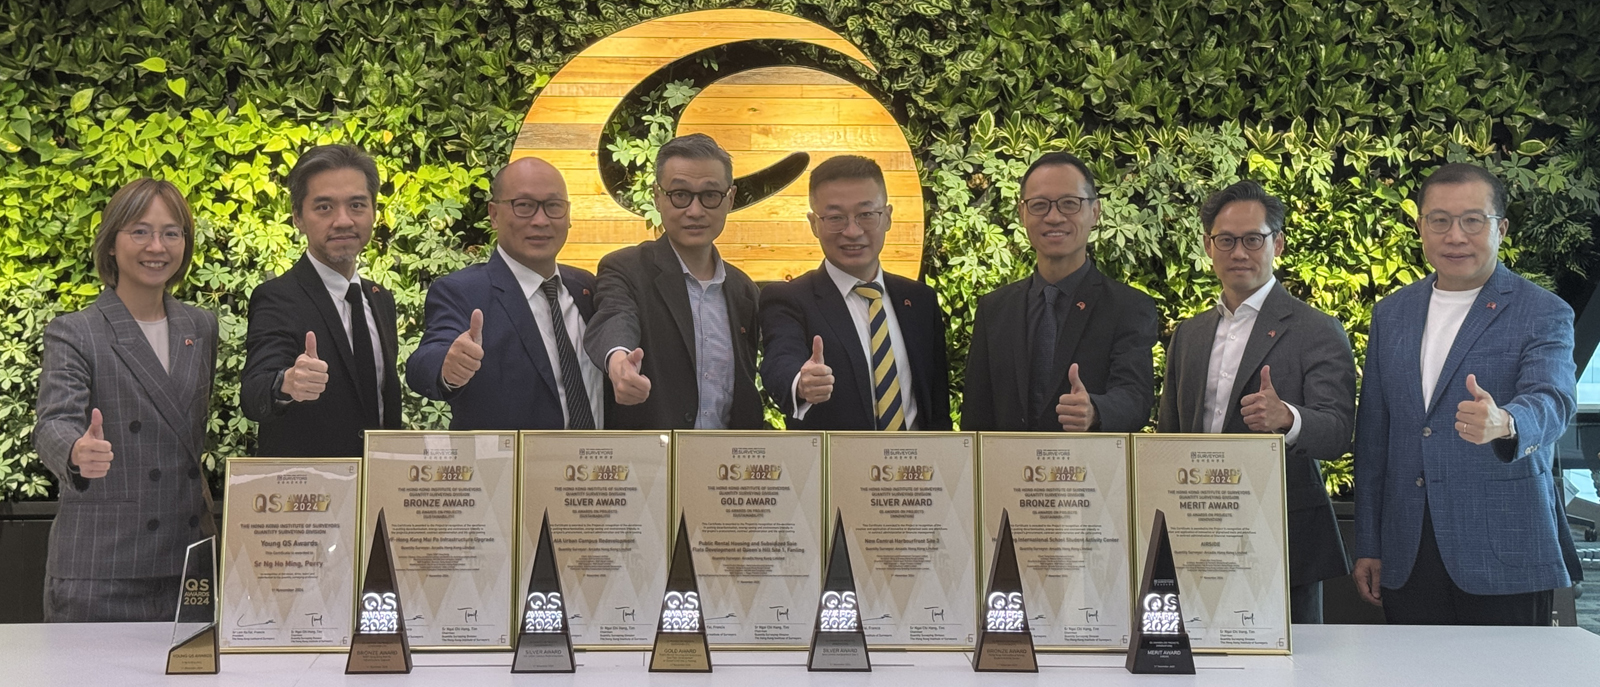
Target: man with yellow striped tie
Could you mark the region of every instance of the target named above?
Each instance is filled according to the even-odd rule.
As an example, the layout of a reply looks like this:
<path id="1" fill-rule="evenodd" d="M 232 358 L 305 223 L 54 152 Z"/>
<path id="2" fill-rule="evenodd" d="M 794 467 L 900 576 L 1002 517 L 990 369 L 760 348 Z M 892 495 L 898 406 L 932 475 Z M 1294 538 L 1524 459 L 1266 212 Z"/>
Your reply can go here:
<path id="1" fill-rule="evenodd" d="M 759 311 L 765 356 L 760 371 L 765 389 L 778 401 L 790 428 L 813 430 L 951 430 L 944 317 L 933 290 L 923 283 L 883 272 L 879 260 L 885 235 L 893 226 L 883 173 L 876 161 L 860 156 L 834 156 L 811 171 L 808 220 L 826 258 L 821 266 L 789 282 L 768 285 L 762 291 Z"/>

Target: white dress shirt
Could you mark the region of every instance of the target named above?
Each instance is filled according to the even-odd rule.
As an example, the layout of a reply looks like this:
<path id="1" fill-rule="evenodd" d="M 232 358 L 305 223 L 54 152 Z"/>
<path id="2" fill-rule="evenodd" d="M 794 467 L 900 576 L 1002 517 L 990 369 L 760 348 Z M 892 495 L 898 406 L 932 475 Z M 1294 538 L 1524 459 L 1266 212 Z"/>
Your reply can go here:
<path id="1" fill-rule="evenodd" d="M 1252 371 L 1241 372 L 1238 368 L 1263 304 L 1276 282 L 1275 277 L 1270 277 L 1268 281 L 1240 304 L 1236 310 L 1230 311 L 1220 296 L 1217 306 L 1220 316 L 1214 338 L 1208 365 L 1204 413 L 1204 425 L 1206 433 L 1221 433 L 1230 407 L 1231 395 L 1238 376 L 1248 376 Z M 1301 420 L 1298 408 L 1284 401 L 1292 416 L 1292 424 L 1285 436 L 1285 445 L 1291 445 L 1297 440 L 1301 427 Z M 1260 389 L 1243 389 L 1242 397 L 1255 393 Z"/>
<path id="2" fill-rule="evenodd" d="M 542 290 L 546 278 L 518 262 L 497 245 L 496 250 L 517 280 L 537 325 L 555 378 L 563 416 L 563 425 L 570 428 L 571 420 L 566 401 L 568 392 L 561 374 L 560 357 L 554 330 L 553 318 L 548 301 Z M 562 319 L 580 369 L 596 429 L 603 429 L 603 373 L 582 352 L 581 343 L 587 326 L 564 282 L 557 291 L 557 301 Z"/>
<path id="3" fill-rule="evenodd" d="M 1432 290 L 1421 348 L 1421 380 L 1424 403 L 1430 403 L 1446 360 L 1464 320 L 1483 287 L 1462 291 L 1442 291 L 1435 285 Z"/>
<path id="4" fill-rule="evenodd" d="M 918 411 L 912 387 L 913 381 L 909 371 L 907 350 L 892 300 L 892 295 L 888 292 L 881 266 L 872 280 L 884 289 L 883 305 L 892 351 L 895 358 L 896 379 L 899 385 L 906 429 L 915 429 Z M 870 303 L 867 298 L 854 292 L 860 280 L 838 268 L 828 261 L 823 261 L 824 270 L 838 288 L 849 311 L 868 366 L 868 376 L 864 381 L 871 390 L 873 383 L 870 367 L 873 356 L 869 314 Z M 813 404 L 802 402 L 797 393 L 799 377 L 798 372 L 791 384 L 791 396 L 797 403 L 792 417 L 802 420 Z M 828 366 L 837 367 L 843 363 L 843 359 L 837 359 Z M 808 340 L 805 347 L 811 348 Z M 836 396 L 841 390 L 835 389 Z"/>
<path id="5" fill-rule="evenodd" d="M 317 271 L 329 293 L 335 309 L 340 316 L 347 342 L 351 340 L 352 330 L 351 309 L 346 297 L 350 284 L 362 287 L 358 268 L 348 279 L 332 268 L 320 262 L 309 250 L 306 254 Z M 362 302 L 375 363 L 377 387 L 374 391 L 378 404 L 379 422 L 382 427 L 384 409 L 382 400 L 385 381 L 385 370 L 384 357 L 379 337 L 379 331 L 375 321 L 369 296 L 363 287 Z M 319 352 L 319 357 L 327 357 L 324 353 Z"/>

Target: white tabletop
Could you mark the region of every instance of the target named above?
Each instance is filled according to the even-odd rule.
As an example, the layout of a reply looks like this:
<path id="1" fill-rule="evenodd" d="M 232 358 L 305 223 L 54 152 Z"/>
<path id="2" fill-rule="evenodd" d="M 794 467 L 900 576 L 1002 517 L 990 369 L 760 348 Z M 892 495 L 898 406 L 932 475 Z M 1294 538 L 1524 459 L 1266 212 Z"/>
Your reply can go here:
<path id="1" fill-rule="evenodd" d="M 171 626 L 166 624 L 63 624 L 59 625 L 0 625 L 0 685 L 83 687 L 138 687 L 144 685 L 302 687 L 329 685 L 535 685 L 555 687 L 749 687 L 758 680 L 761 687 L 997 687 L 1084 685 L 1215 685 L 1233 687 L 1273 685 L 1360 687 L 1387 685 L 1458 687 L 1472 685 L 1556 687 L 1600 684 L 1600 636 L 1578 628 L 1503 628 L 1358 625 L 1294 627 L 1294 656 L 1197 656 L 1195 676 L 1145 676 L 1126 673 L 1121 654 L 1041 654 L 1039 674 L 973 673 L 966 653 L 873 652 L 873 673 L 808 673 L 803 652 L 712 652 L 714 674 L 654 674 L 646 672 L 646 652 L 580 652 L 575 675 L 511 675 L 509 653 L 416 654 L 411 675 L 346 676 L 344 654 L 224 654 L 219 676 L 163 676 Z"/>

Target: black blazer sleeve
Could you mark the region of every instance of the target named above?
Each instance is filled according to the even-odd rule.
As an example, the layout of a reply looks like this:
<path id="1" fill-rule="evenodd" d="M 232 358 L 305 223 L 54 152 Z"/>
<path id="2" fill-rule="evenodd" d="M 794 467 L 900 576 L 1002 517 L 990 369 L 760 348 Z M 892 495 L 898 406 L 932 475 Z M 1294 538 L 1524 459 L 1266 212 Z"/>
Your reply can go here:
<path id="1" fill-rule="evenodd" d="M 930 288 L 924 286 L 926 293 L 919 306 L 927 311 L 926 320 L 932 323 L 933 331 L 929 338 L 934 340 L 936 345 L 930 347 L 930 364 L 923 379 L 917 380 L 928 385 L 929 408 L 920 411 L 927 418 L 921 423 L 929 431 L 947 431 L 953 428 L 950 405 L 950 377 L 946 334 L 948 327 L 943 311 L 938 305 L 936 293 Z"/>
<path id="2" fill-rule="evenodd" d="M 1148 296 L 1123 285 L 1122 316 L 1117 318 L 1105 394 L 1090 394 L 1099 419 L 1098 432 L 1136 432 L 1147 425 L 1154 400 L 1153 360 L 1152 349 L 1159 335 L 1158 316 L 1153 300 Z"/>
<path id="3" fill-rule="evenodd" d="M 290 299 L 281 290 L 294 287 L 281 279 L 264 283 L 255 289 L 250 300 L 246 344 L 247 356 L 241 380 L 241 405 L 246 417 L 259 423 L 284 412 L 288 405 L 275 402 L 281 382 L 281 373 L 293 366 L 297 357 L 304 352 L 304 331 L 295 337 Z M 338 342 L 328 341 L 323 345 L 332 346 Z"/>
<path id="4" fill-rule="evenodd" d="M 1337 319 L 1315 312 L 1317 333 L 1309 342 L 1302 360 L 1305 364 L 1302 389 L 1303 402 L 1296 405 L 1301 421 L 1300 434 L 1290 451 L 1294 454 L 1320 461 L 1339 459 L 1352 448 L 1356 395 L 1354 359 L 1345 329 Z"/>
<path id="5" fill-rule="evenodd" d="M 1176 328 L 1166 348 L 1166 363 L 1159 402 L 1156 430 L 1159 433 L 1175 433 L 1180 431 L 1180 413 L 1178 397 L 1177 382 L 1183 373 L 1182 355 L 1177 354 L 1181 347 L 1186 321 Z"/>
<path id="6" fill-rule="evenodd" d="M 774 283 L 765 287 L 760 294 L 759 316 L 763 357 L 760 367 L 760 375 L 765 389 L 786 417 L 792 417 L 798 404 L 792 393 L 794 379 L 811 354 L 811 337 L 807 335 L 804 315 L 796 300 L 797 287 L 792 283 Z M 825 362 L 828 351 L 824 349 Z"/>

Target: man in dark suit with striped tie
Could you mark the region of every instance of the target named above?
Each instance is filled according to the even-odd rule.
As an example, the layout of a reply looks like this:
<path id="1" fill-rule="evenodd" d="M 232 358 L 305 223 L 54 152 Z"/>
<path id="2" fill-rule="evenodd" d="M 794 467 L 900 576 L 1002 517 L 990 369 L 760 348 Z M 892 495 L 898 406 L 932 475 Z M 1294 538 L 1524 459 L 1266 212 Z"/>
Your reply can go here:
<path id="1" fill-rule="evenodd" d="M 815 430 L 949 430 L 952 425 L 949 411 L 948 374 L 944 319 L 933 290 L 920 282 L 883 272 L 878 260 L 893 219 L 882 171 L 874 160 L 857 156 L 835 156 L 811 171 L 808 220 L 826 258 L 821 266 L 789 282 L 768 285 L 761 294 L 759 315 L 765 352 L 760 374 L 767 392 L 776 398 L 790 428 Z"/>

